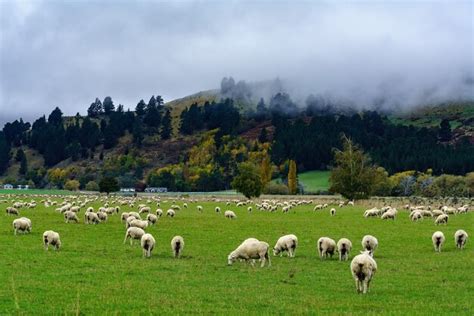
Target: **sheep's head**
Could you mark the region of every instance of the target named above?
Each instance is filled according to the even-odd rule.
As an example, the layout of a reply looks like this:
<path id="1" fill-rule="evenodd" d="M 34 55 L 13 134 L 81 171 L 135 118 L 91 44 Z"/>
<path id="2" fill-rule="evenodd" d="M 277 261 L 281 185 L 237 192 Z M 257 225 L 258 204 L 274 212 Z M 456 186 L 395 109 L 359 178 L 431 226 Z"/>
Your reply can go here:
<path id="1" fill-rule="evenodd" d="M 232 265 L 233 263 L 234 262 L 235 262 L 237 257 L 234 251 L 230 253 L 228 257 L 228 265 Z"/>
<path id="2" fill-rule="evenodd" d="M 276 256 L 280 253 L 280 250 L 278 248 L 274 247 L 273 250 L 273 255 Z"/>
<path id="3" fill-rule="evenodd" d="M 370 255 L 368 256 L 373 257 L 373 253 L 371 251 L 367 250 L 360 251 L 361 254 Z"/>

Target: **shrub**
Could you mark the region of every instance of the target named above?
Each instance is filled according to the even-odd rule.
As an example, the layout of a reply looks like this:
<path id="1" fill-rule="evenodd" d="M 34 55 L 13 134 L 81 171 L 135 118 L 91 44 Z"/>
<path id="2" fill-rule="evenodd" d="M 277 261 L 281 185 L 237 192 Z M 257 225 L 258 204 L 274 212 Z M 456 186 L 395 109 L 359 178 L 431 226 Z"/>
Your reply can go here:
<path id="1" fill-rule="evenodd" d="M 73 191 L 77 191 L 79 189 L 80 185 L 79 181 L 75 180 L 69 180 L 65 183 L 64 187 L 66 190 Z"/>
<path id="2" fill-rule="evenodd" d="M 99 191 L 99 185 L 94 181 L 90 181 L 86 184 L 85 189 L 87 191 Z"/>

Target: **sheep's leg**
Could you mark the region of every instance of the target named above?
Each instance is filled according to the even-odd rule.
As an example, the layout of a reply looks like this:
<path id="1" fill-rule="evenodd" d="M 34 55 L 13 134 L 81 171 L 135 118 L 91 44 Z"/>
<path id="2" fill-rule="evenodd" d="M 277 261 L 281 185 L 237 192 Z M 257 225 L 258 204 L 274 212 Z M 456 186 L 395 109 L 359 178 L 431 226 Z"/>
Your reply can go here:
<path id="1" fill-rule="evenodd" d="M 366 294 L 367 293 L 368 285 L 368 281 L 366 279 L 362 282 L 363 284 L 363 294 Z"/>
<path id="2" fill-rule="evenodd" d="M 14 234 L 15 235 L 17 235 L 17 229 L 15 227 Z"/>
<path id="3" fill-rule="evenodd" d="M 359 282 L 358 278 L 355 279 L 355 284 L 357 293 L 360 293 L 360 289 Z"/>

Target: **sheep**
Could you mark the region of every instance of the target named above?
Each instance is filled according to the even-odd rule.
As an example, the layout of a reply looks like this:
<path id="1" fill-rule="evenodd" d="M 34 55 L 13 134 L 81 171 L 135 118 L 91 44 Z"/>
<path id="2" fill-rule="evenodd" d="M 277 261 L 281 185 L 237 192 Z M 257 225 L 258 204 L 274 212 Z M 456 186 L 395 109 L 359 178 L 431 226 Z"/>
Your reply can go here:
<path id="1" fill-rule="evenodd" d="M 148 214 L 146 220 L 147 218 L 147 221 L 151 224 L 149 225 L 157 224 L 155 223 L 159 220 L 158 219 L 157 215 L 153 214 Z"/>
<path id="2" fill-rule="evenodd" d="M 436 252 L 441 252 L 441 248 L 445 241 L 445 237 L 443 233 L 440 231 L 436 231 L 432 236 L 432 240 L 435 251 Z"/>
<path id="3" fill-rule="evenodd" d="M 160 217 L 164 214 L 163 213 L 162 209 L 160 209 L 158 208 L 155 213 L 156 213 L 157 216 Z"/>
<path id="4" fill-rule="evenodd" d="M 349 201 L 347 204 L 347 205 L 354 206 L 354 201 Z"/>
<path id="5" fill-rule="evenodd" d="M 412 221 L 416 221 L 424 219 L 423 218 L 422 214 L 418 211 L 412 211 L 414 212 L 410 213 L 410 216 L 409 216 Z"/>
<path id="6" fill-rule="evenodd" d="M 127 221 L 125 220 L 130 216 L 128 212 L 123 212 L 121 215 L 121 222 Z"/>
<path id="7" fill-rule="evenodd" d="M 369 251 L 365 250 L 358 255 L 354 257 L 352 261 L 350 266 L 352 275 L 355 280 L 356 288 L 357 293 L 361 293 L 365 294 L 368 292 L 370 283 L 373 277 L 377 270 L 377 265 L 375 261 L 372 257 Z"/>
<path id="8" fill-rule="evenodd" d="M 221 211 L 220 207 L 216 206 L 215 208 L 215 212 L 218 213 L 222 212 Z"/>
<path id="9" fill-rule="evenodd" d="M 444 214 L 440 215 L 436 218 L 435 223 L 437 225 L 443 224 L 447 224 L 448 222 L 449 216 L 447 214 Z"/>
<path id="10" fill-rule="evenodd" d="M 365 235 L 363 238 L 361 243 L 364 250 L 368 250 L 371 256 L 373 256 L 374 253 L 378 246 L 378 239 L 371 235 Z"/>
<path id="11" fill-rule="evenodd" d="M 318 210 L 323 209 L 323 205 L 321 204 L 316 205 L 313 209 L 313 211 L 314 211 Z"/>
<path id="12" fill-rule="evenodd" d="M 149 213 L 151 209 L 149 208 L 151 207 L 142 207 L 141 209 L 140 207 L 139 214 L 145 213 Z"/>
<path id="13" fill-rule="evenodd" d="M 69 211 L 76 213 L 78 213 L 80 211 L 80 207 L 78 206 L 74 206 L 70 208 Z"/>
<path id="14" fill-rule="evenodd" d="M 228 259 L 228 265 L 232 265 L 237 259 L 242 259 L 246 261 L 253 259 L 261 259 L 261 267 L 264 267 L 266 262 L 268 261 L 268 266 L 271 266 L 270 258 L 268 254 L 269 248 L 269 244 L 265 242 L 258 240 L 254 238 L 249 238 L 241 244 L 233 251 L 229 254 Z"/>
<path id="15" fill-rule="evenodd" d="M 460 229 L 455 232 L 454 237 L 456 245 L 456 247 L 463 250 L 466 243 L 468 238 L 468 234 L 464 230 Z"/>
<path id="16" fill-rule="evenodd" d="M 55 250 L 59 250 L 61 248 L 61 244 L 60 237 L 59 233 L 50 230 L 43 232 L 43 242 L 45 250 L 49 250 L 49 245 L 53 246 Z"/>
<path id="17" fill-rule="evenodd" d="M 86 211 L 84 215 L 84 222 L 87 224 L 94 223 L 92 224 L 97 224 L 101 221 L 100 220 L 98 216 L 95 212 L 92 212 Z"/>
<path id="18" fill-rule="evenodd" d="M 129 225 L 129 227 L 137 227 L 143 229 L 147 228 L 149 224 L 149 222 L 145 220 L 139 220 L 135 219 L 128 223 Z"/>
<path id="19" fill-rule="evenodd" d="M 369 209 L 364 212 L 364 216 L 365 218 L 370 217 L 375 217 L 379 215 L 380 214 L 380 210 L 376 208 L 371 208 L 373 209 Z"/>
<path id="20" fill-rule="evenodd" d="M 9 215 L 19 215 L 19 212 L 17 208 L 13 207 L 7 207 L 6 210 L 6 214 Z"/>
<path id="21" fill-rule="evenodd" d="M 14 235 L 17 235 L 18 230 L 19 231 L 24 233 L 27 232 L 31 232 L 32 225 L 31 224 L 31 220 L 25 217 L 20 218 L 16 219 L 13 222 Z"/>
<path id="22" fill-rule="evenodd" d="M 179 236 L 176 236 L 172 238 L 171 243 L 171 247 L 173 254 L 175 258 L 179 258 L 184 247 L 184 241 L 183 237 Z"/>
<path id="23" fill-rule="evenodd" d="M 79 222 L 78 218 L 75 212 L 71 211 L 66 211 L 64 214 L 64 218 L 66 223 L 69 223 L 69 221 L 73 221 L 77 223 Z"/>
<path id="24" fill-rule="evenodd" d="M 298 245 L 298 240 L 296 236 L 292 234 L 291 234 L 280 237 L 276 243 L 273 249 L 273 255 L 275 256 L 279 254 L 280 254 L 281 257 L 286 250 L 288 253 L 288 257 L 294 257 L 295 255 L 295 251 Z"/>
<path id="25" fill-rule="evenodd" d="M 200 205 L 197 206 L 197 211 L 202 212 L 203 211 L 203 207 Z"/>
<path id="26" fill-rule="evenodd" d="M 339 254 L 339 260 L 342 261 L 347 261 L 349 257 L 349 254 L 352 248 L 352 244 L 350 240 L 346 238 L 341 238 L 337 243 L 337 251 Z"/>
<path id="27" fill-rule="evenodd" d="M 328 256 L 332 257 L 335 251 L 336 247 L 336 243 L 333 239 L 326 237 L 322 237 L 318 239 L 317 244 L 317 249 L 321 260 L 328 257 Z"/>
<path id="28" fill-rule="evenodd" d="M 235 219 L 237 218 L 236 214 L 233 211 L 227 210 L 224 213 L 225 217 L 231 219 Z"/>
<path id="29" fill-rule="evenodd" d="M 141 217 L 139 213 L 135 212 L 129 212 L 128 215 L 129 217 L 133 217 L 133 218 L 141 220 Z"/>
<path id="30" fill-rule="evenodd" d="M 186 208 L 188 208 L 188 204 L 187 203 L 183 203 L 183 207 Z"/>
<path id="31" fill-rule="evenodd" d="M 395 220 L 396 214 L 397 214 L 397 210 L 393 208 L 390 208 L 382 214 L 381 219 L 385 220 L 386 219 L 390 219 Z"/>
<path id="32" fill-rule="evenodd" d="M 247 209 L 247 210 L 249 213 L 252 212 L 252 206 L 249 206 Z"/>
<path id="33" fill-rule="evenodd" d="M 335 216 L 336 214 L 336 209 L 335 208 L 331 208 L 330 210 L 330 214 L 331 216 Z"/>
<path id="34" fill-rule="evenodd" d="M 169 209 L 167 212 L 167 216 L 171 217 L 172 219 L 175 215 L 175 211 L 173 209 Z"/>
<path id="35" fill-rule="evenodd" d="M 97 215 L 100 220 L 100 221 L 105 222 L 107 221 L 108 217 L 107 213 L 105 212 L 98 212 Z"/>
<path id="36" fill-rule="evenodd" d="M 156 242 L 154 238 L 151 234 L 147 233 L 146 233 L 142 235 L 141 240 L 141 246 L 143 250 L 143 257 L 151 257 L 151 252 L 153 251 Z"/>
<path id="37" fill-rule="evenodd" d="M 130 245 L 133 245 L 133 240 L 136 239 L 141 239 L 145 232 L 144 230 L 138 227 L 131 227 L 127 229 L 123 243 L 125 244 L 128 238 L 130 238 Z"/>

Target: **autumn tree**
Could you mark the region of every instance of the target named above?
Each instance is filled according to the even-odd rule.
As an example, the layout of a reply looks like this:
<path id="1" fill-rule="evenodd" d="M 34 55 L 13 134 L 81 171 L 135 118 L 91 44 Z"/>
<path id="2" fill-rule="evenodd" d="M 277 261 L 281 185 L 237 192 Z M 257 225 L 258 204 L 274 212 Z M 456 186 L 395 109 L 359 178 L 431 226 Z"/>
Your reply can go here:
<path id="1" fill-rule="evenodd" d="M 296 194 L 297 192 L 298 185 L 297 180 L 297 170 L 296 163 L 294 160 L 290 160 L 289 163 L 288 181 L 288 185 L 289 193 L 292 194 Z"/>

